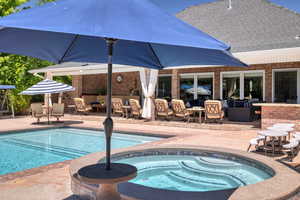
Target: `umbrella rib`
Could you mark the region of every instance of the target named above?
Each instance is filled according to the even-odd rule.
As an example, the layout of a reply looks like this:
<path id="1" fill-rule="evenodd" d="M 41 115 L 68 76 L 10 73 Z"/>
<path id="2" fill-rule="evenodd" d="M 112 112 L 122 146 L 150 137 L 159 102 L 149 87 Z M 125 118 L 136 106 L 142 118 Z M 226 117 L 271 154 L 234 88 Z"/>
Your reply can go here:
<path id="1" fill-rule="evenodd" d="M 148 43 L 149 47 L 152 52 L 154 56 L 157 60 L 158 64 L 159 64 L 161 69 L 163 68 L 163 67 L 158 56 L 157 55 L 152 46 L 150 43 Z"/>
<path id="2" fill-rule="evenodd" d="M 58 62 L 59 64 L 62 63 L 62 62 L 65 57 L 69 52 L 78 38 L 80 36 L 78 34 L 76 35 L 75 36 L 72 40 L 65 52 L 61 58 Z"/>

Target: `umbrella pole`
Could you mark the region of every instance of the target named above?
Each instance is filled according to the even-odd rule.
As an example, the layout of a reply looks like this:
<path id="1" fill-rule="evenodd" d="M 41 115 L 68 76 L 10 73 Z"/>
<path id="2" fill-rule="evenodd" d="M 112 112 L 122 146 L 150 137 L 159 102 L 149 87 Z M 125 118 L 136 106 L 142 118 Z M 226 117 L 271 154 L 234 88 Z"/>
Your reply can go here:
<path id="1" fill-rule="evenodd" d="M 49 120 L 50 110 L 50 95 L 48 93 L 47 97 L 48 96 L 47 100 L 48 98 L 48 102 L 47 105 L 48 103 L 47 107 L 48 111 L 47 111 L 48 125 L 50 124 L 50 118 Z"/>
<path id="2" fill-rule="evenodd" d="M 108 66 L 107 85 L 107 94 L 106 109 L 107 117 L 104 122 L 104 127 L 106 138 L 106 170 L 110 170 L 111 168 L 111 163 L 110 159 L 111 153 L 111 139 L 113 128 L 113 121 L 111 117 L 112 97 L 112 60 L 113 50 L 113 46 L 116 41 L 115 39 L 110 38 L 106 38 L 107 45 L 108 51 Z"/>

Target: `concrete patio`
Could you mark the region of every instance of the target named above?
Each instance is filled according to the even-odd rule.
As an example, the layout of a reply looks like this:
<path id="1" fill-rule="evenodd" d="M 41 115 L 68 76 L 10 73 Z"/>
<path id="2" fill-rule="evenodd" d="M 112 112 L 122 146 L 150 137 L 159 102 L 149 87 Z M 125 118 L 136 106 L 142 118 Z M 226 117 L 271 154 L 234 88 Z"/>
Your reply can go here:
<path id="1" fill-rule="evenodd" d="M 142 120 L 137 120 L 115 117 L 115 131 L 120 132 L 141 133 L 147 135 L 158 135 L 167 136 L 168 138 L 162 140 L 158 143 L 166 145 L 200 145 L 204 146 L 228 148 L 245 151 L 247 149 L 249 140 L 255 136 L 259 130 L 255 124 L 233 124 L 224 122 L 223 124 L 202 124 L 192 123 L 159 121 L 149 122 L 145 122 Z M 12 174 L 0 176 L 0 199 L 13 200 L 21 199 L 26 200 L 38 200 L 43 199 L 47 200 L 66 199 L 73 199 L 70 188 L 69 165 L 69 161 L 50 165 L 38 168 Z M 65 123 L 43 124 L 38 125 L 34 123 L 35 119 L 26 116 L 13 119 L 0 119 L 0 133 L 4 134 L 13 131 L 18 131 L 32 129 L 67 126 L 84 128 L 103 129 L 102 123 L 104 116 L 86 115 L 71 115 L 67 114 L 64 118 Z M 289 163 L 290 166 L 297 168 L 300 162 L 300 155 L 295 158 L 293 163 Z M 280 157 L 276 157 L 272 159 L 280 159 Z"/>

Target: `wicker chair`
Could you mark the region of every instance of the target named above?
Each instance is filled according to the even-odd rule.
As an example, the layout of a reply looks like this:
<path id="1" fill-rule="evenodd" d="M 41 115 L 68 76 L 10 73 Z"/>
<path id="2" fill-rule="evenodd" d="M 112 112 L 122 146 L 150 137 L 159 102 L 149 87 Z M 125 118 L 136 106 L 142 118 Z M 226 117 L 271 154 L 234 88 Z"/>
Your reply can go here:
<path id="1" fill-rule="evenodd" d="M 62 103 L 54 103 L 52 107 L 52 109 L 51 116 L 56 118 L 57 120 L 58 122 L 61 116 L 62 118 L 64 115 L 64 104 Z"/>
<path id="2" fill-rule="evenodd" d="M 215 100 L 206 100 L 204 104 L 205 104 L 205 120 L 211 119 L 216 120 L 223 120 L 224 115 L 224 111 L 222 109 L 222 105 L 221 101 Z"/>
<path id="3" fill-rule="evenodd" d="M 121 114 L 122 117 L 126 116 L 125 115 L 125 113 L 123 107 L 123 102 L 121 98 L 112 98 L 112 104 L 113 112 L 114 114 L 118 113 L 116 114 Z"/>
<path id="4" fill-rule="evenodd" d="M 163 99 L 155 99 L 155 105 L 156 115 L 157 119 L 159 117 L 164 117 L 165 119 L 169 119 L 169 117 L 173 115 L 173 111 L 169 109 L 167 100 Z"/>
<path id="5" fill-rule="evenodd" d="M 32 103 L 30 107 L 31 109 L 31 111 L 32 117 L 37 118 L 37 123 L 41 122 L 40 121 L 40 118 L 44 117 L 45 115 L 43 111 L 43 108 L 41 103 Z"/>
<path id="6" fill-rule="evenodd" d="M 133 117 L 141 118 L 142 113 L 143 111 L 138 100 L 134 99 L 130 99 L 129 102 L 131 109 L 131 113 Z"/>
<path id="7" fill-rule="evenodd" d="M 85 101 L 83 100 L 85 99 L 79 98 L 75 98 L 73 99 L 74 101 L 76 113 L 77 112 L 87 113 L 87 112 L 92 110 L 92 107 L 90 105 L 86 105 Z"/>
<path id="8" fill-rule="evenodd" d="M 174 112 L 174 115 L 179 118 L 182 118 L 188 122 L 190 122 L 192 113 L 187 111 L 186 107 L 183 101 L 184 100 L 174 99 L 172 101 L 172 108 Z"/>

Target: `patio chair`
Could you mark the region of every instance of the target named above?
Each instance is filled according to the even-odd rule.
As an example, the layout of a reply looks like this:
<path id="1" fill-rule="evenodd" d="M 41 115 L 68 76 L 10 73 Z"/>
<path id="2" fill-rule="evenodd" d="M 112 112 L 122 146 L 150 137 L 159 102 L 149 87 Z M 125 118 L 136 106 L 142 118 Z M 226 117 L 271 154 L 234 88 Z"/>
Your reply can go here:
<path id="1" fill-rule="evenodd" d="M 288 158 L 290 158 L 291 163 L 293 160 L 293 159 L 298 152 L 299 150 L 299 139 L 294 138 L 290 140 L 289 143 L 285 144 L 282 146 L 283 148 L 282 152 L 286 154 L 287 154 Z"/>
<path id="2" fill-rule="evenodd" d="M 154 100 L 155 104 L 156 115 L 157 119 L 159 117 L 163 117 L 168 120 L 170 116 L 174 115 L 173 114 L 173 111 L 169 109 L 167 100 L 163 99 L 156 99 Z"/>
<path id="3" fill-rule="evenodd" d="M 129 102 L 131 109 L 131 113 L 133 117 L 141 118 L 142 113 L 143 111 L 138 100 L 134 99 L 130 99 Z"/>
<path id="4" fill-rule="evenodd" d="M 294 138 L 300 138 L 300 132 L 295 132 L 293 135 Z"/>
<path id="5" fill-rule="evenodd" d="M 207 100 L 204 102 L 205 108 L 205 120 L 211 119 L 216 121 L 217 120 L 221 120 L 222 122 L 224 115 L 224 111 L 222 109 L 222 105 L 221 101 L 215 100 Z"/>
<path id="6" fill-rule="evenodd" d="M 121 98 L 112 98 L 112 102 L 113 114 L 121 114 L 122 118 L 123 116 L 124 118 L 125 114 L 123 107 L 123 102 Z"/>
<path id="7" fill-rule="evenodd" d="M 190 122 L 192 113 L 187 111 L 186 107 L 183 101 L 184 100 L 174 99 L 173 98 L 171 105 L 172 103 L 172 108 L 174 112 L 175 117 L 182 118 L 188 122 Z"/>
<path id="8" fill-rule="evenodd" d="M 52 107 L 52 109 L 51 116 L 56 118 L 57 120 L 58 122 L 60 118 L 64 116 L 64 104 L 62 103 L 54 103 Z"/>
<path id="9" fill-rule="evenodd" d="M 249 143 L 249 145 L 247 149 L 247 151 L 248 153 L 251 148 L 251 146 L 255 146 L 255 148 L 257 151 L 259 147 L 259 143 L 262 141 L 265 141 L 265 136 L 258 135 L 256 138 L 252 138 Z"/>
<path id="10" fill-rule="evenodd" d="M 93 109 L 92 108 L 90 105 L 86 105 L 85 101 L 83 100 L 85 99 L 79 98 L 74 98 L 74 100 L 75 108 L 76 112 L 80 112 L 85 114 Z"/>
<path id="11" fill-rule="evenodd" d="M 40 119 L 45 116 L 44 111 L 43 113 L 43 108 L 42 103 L 32 103 L 30 107 L 31 109 L 31 111 L 32 117 L 37 118 L 37 123 L 40 123 Z"/>

